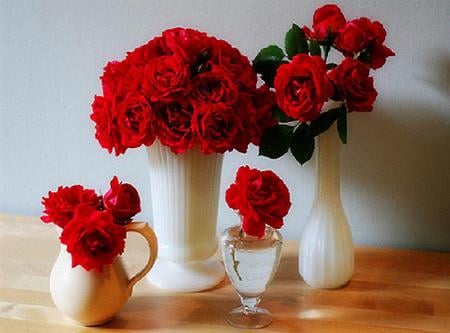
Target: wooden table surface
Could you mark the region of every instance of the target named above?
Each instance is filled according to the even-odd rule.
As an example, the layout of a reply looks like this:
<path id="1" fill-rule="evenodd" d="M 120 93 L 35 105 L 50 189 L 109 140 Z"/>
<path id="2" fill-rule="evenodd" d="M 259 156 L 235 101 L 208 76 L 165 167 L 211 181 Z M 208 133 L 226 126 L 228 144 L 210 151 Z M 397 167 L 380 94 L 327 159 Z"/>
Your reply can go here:
<path id="1" fill-rule="evenodd" d="M 450 253 L 444 253 L 362 247 L 356 249 L 355 271 L 352 280 L 346 287 L 336 290 L 319 290 L 310 288 L 298 277 L 297 242 L 287 241 L 284 245 L 280 267 L 275 278 L 262 300 L 262 305 L 274 314 L 273 325 L 258 332 L 363 332 L 450 332 Z M 49 275 L 59 249 L 55 230 L 50 226 L 46 226 L 34 217 L 24 217 L 2 214 L 0 218 L 0 333 L 25 332 L 144 332 L 244 332 L 227 325 L 224 319 L 227 312 L 239 304 L 238 298 L 227 279 L 216 288 L 206 292 L 189 294 L 168 292 L 151 286 L 145 279 L 138 283 L 131 298 L 119 314 L 110 323 L 98 328 L 86 328 L 75 325 L 55 308 L 49 292 Z M 144 241 L 136 235 L 129 235 L 125 260 L 131 272 L 136 272 L 145 260 L 146 253 Z"/>

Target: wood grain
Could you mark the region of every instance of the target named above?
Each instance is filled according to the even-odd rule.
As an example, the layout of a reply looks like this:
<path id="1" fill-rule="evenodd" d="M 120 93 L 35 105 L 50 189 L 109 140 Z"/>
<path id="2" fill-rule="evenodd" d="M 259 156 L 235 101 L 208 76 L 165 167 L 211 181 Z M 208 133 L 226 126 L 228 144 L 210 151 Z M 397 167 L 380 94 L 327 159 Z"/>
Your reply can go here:
<path id="1" fill-rule="evenodd" d="M 363 247 L 356 248 L 355 272 L 350 284 L 338 290 L 318 290 L 307 287 L 298 275 L 297 242 L 286 241 L 283 250 L 281 265 L 273 283 L 263 298 L 262 305 L 273 313 L 275 322 L 263 332 L 359 332 L 450 332 L 450 253 L 424 252 L 419 251 Z M 48 277 L 59 248 L 56 233 L 52 227 L 44 225 L 35 217 L 25 217 L 1 214 L 0 219 L 0 332 L 118 332 L 243 332 L 227 325 L 224 320 L 225 314 L 240 302 L 227 280 L 213 290 L 194 294 L 173 293 L 157 289 L 144 280 L 138 283 L 133 296 L 114 320 L 100 328 L 86 328 L 78 326 L 65 317 L 54 307 L 48 288 Z M 142 265 L 146 257 L 145 242 L 136 235 L 130 235 L 127 241 L 127 249 L 124 257 L 131 275 Z"/>

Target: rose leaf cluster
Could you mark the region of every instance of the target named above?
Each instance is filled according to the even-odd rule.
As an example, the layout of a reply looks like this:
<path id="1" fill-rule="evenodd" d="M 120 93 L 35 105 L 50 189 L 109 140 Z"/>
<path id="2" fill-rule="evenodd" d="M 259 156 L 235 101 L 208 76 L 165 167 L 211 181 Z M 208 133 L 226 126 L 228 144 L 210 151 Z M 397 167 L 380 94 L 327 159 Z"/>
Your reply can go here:
<path id="1" fill-rule="evenodd" d="M 371 71 L 381 68 L 385 63 L 387 58 L 395 55 L 393 51 L 385 45 L 386 31 L 381 23 L 364 17 L 347 21 L 339 6 L 330 3 L 317 9 L 314 14 L 312 28 L 305 26 L 301 28 L 296 24 L 286 33 L 284 50 L 274 44 L 260 50 L 253 62 L 253 67 L 269 87 L 275 89 L 277 105 L 273 109 L 277 118 L 282 124 L 272 126 L 264 131 L 260 144 L 260 154 L 272 158 L 279 158 L 290 150 L 298 162 L 303 164 L 311 158 L 314 150 L 314 138 L 330 128 L 336 121 L 339 135 L 343 143 L 347 143 L 347 114 L 353 112 L 372 112 L 377 95 Z M 337 50 L 343 59 L 339 64 L 327 62 L 331 50 Z M 330 110 L 324 110 L 324 104 L 329 101 L 338 101 L 338 106 Z"/>

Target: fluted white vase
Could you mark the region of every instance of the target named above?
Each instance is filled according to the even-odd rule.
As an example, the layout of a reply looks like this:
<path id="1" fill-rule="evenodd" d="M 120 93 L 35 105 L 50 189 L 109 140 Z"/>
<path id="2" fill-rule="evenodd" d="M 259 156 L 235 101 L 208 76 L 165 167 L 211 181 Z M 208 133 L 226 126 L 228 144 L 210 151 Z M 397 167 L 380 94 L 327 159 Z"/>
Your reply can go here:
<path id="1" fill-rule="evenodd" d="M 316 156 L 316 189 L 315 198 L 301 236 L 299 254 L 299 271 L 305 282 L 309 285 L 316 288 L 337 288 L 346 284 L 352 277 L 354 261 L 352 234 L 341 202 L 340 191 L 340 144 L 335 123 L 330 129 L 317 137 L 315 152 Z"/>
<path id="2" fill-rule="evenodd" d="M 213 257 L 218 247 L 217 220 L 218 202 L 223 154 L 203 154 L 195 147 L 182 154 L 173 154 L 168 147 L 156 142 L 147 149 L 149 162 L 154 229 L 158 238 L 159 249 L 158 258 L 153 269 L 148 276 L 149 281 L 161 288 L 185 292 L 194 292 L 212 288 L 223 280 L 225 273 L 223 266 L 219 260 Z"/>

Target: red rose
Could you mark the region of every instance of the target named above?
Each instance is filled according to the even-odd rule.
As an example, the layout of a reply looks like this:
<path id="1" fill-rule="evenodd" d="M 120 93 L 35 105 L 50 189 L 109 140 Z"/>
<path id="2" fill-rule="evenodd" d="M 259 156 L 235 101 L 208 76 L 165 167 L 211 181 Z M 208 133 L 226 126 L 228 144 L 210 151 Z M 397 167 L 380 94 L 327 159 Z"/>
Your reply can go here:
<path id="1" fill-rule="evenodd" d="M 194 98 L 201 103 L 222 103 L 230 105 L 236 102 L 238 95 L 238 90 L 236 85 L 225 71 L 217 66 L 214 66 L 211 71 L 202 73 L 198 75 L 193 79 L 192 86 L 192 93 Z"/>
<path id="2" fill-rule="evenodd" d="M 178 96 L 186 93 L 186 87 L 189 76 L 189 71 L 188 67 L 178 55 L 171 56 L 164 56 L 156 58 L 149 62 L 145 67 L 143 85 L 143 90 L 152 102 L 166 98 L 169 96 Z"/>
<path id="3" fill-rule="evenodd" d="M 89 189 L 85 189 L 80 185 L 72 185 L 74 186 L 67 187 L 59 186 L 56 192 L 48 192 L 48 197 L 42 197 L 42 203 L 44 206 L 44 215 L 40 218 L 43 222 L 48 223 L 52 222 L 62 228 L 66 226 L 73 217 L 75 209 L 79 204 L 84 203 L 97 209 L 100 207 L 101 197 L 96 194 L 94 190 Z"/>
<path id="4" fill-rule="evenodd" d="M 117 123 L 120 130 L 121 143 L 128 148 L 133 148 L 138 147 L 141 145 L 146 145 L 148 146 L 152 144 L 155 138 L 151 129 L 152 111 L 150 105 L 144 96 L 137 92 L 130 92 L 122 102 L 117 105 Z"/>
<path id="5" fill-rule="evenodd" d="M 384 45 L 380 44 L 374 44 L 372 48 L 370 53 L 369 62 L 371 68 L 376 69 L 380 68 L 385 64 L 387 57 L 394 56 L 395 56 L 395 53 L 389 48 Z"/>
<path id="6" fill-rule="evenodd" d="M 167 54 L 176 54 L 180 56 L 188 63 L 195 62 L 200 54 L 209 49 L 210 45 L 210 39 L 205 33 L 195 30 L 182 28 L 178 27 L 164 31 L 162 35 L 162 47 Z"/>
<path id="7" fill-rule="evenodd" d="M 249 145 L 252 141 L 257 141 L 262 134 L 260 129 L 257 123 L 255 106 L 252 100 L 252 96 L 249 94 L 246 96 L 242 93 L 238 101 L 232 108 L 233 111 L 236 112 L 238 118 L 240 122 L 240 126 L 241 130 L 237 131 L 235 137 L 233 141 L 233 148 L 242 153 L 246 153 Z"/>
<path id="8" fill-rule="evenodd" d="M 72 267 L 80 265 L 87 270 L 95 269 L 101 272 L 104 265 L 111 264 L 116 257 L 124 251 L 125 240 L 126 236 L 126 228 L 115 223 L 112 216 L 109 211 L 98 211 L 91 207 L 85 204 L 81 204 L 76 208 L 74 216 L 71 222 L 64 228 L 60 238 L 61 242 L 67 246 L 67 251 L 72 255 Z"/>
<path id="9" fill-rule="evenodd" d="M 142 67 L 152 60 L 158 57 L 165 55 L 161 45 L 163 40 L 162 37 L 155 37 L 147 43 L 143 45 L 138 47 L 131 52 L 127 52 L 126 61 L 136 66 L 140 66 Z"/>
<path id="10" fill-rule="evenodd" d="M 126 151 L 126 148 L 121 144 L 120 133 L 117 128 L 117 121 L 115 111 L 112 107 L 115 107 L 115 101 L 106 98 L 102 96 L 95 96 L 92 105 L 93 112 L 91 113 L 90 117 L 95 123 L 95 136 L 101 147 L 107 149 L 111 153 L 114 148 L 116 156 Z"/>
<path id="11" fill-rule="evenodd" d="M 321 7 L 316 10 L 314 14 L 313 21 L 313 31 L 311 31 L 306 27 L 303 28 L 306 34 L 309 38 L 317 40 L 322 41 L 326 39 L 329 32 L 333 37 L 340 27 L 345 24 L 346 20 L 340 9 L 337 5 L 332 4 L 328 4 Z"/>
<path id="12" fill-rule="evenodd" d="M 125 60 L 120 62 L 116 61 L 110 62 L 105 66 L 103 75 L 101 77 L 103 91 L 103 95 L 107 98 L 120 97 L 124 96 L 131 91 L 134 91 L 138 89 L 140 85 L 142 76 L 142 71 L 137 67 Z"/>
<path id="13" fill-rule="evenodd" d="M 343 52 L 347 55 L 350 55 L 361 51 L 368 47 L 372 35 L 370 27 L 370 20 L 366 18 L 360 18 L 347 22 L 339 31 L 335 43 L 338 49 Z"/>
<path id="14" fill-rule="evenodd" d="M 96 137 L 102 147 L 107 149 L 110 153 L 114 148 L 116 156 L 123 153 L 129 148 L 139 147 L 141 145 L 151 145 L 155 139 L 151 127 L 152 111 L 150 105 L 144 96 L 137 92 L 132 91 L 120 101 L 113 97 L 111 100 L 101 96 L 96 96 L 92 105 L 93 112 L 90 117 L 96 124 Z"/>
<path id="15" fill-rule="evenodd" d="M 212 44 L 213 46 L 211 50 L 213 62 L 220 66 L 231 75 L 232 79 L 236 82 L 240 89 L 254 89 L 256 85 L 257 79 L 256 73 L 253 70 L 250 62 L 248 58 L 241 54 L 239 50 L 233 47 L 225 41 L 222 40 L 212 39 L 213 43 Z"/>
<path id="16" fill-rule="evenodd" d="M 344 55 L 350 56 L 366 50 L 368 52 L 369 56 L 368 62 L 374 70 L 383 66 L 387 57 L 395 55 L 395 53 L 383 44 L 386 36 L 386 32 L 382 24 L 377 21 L 372 22 L 367 18 L 364 17 L 347 22 L 339 31 L 335 43 L 337 48 L 344 53 Z"/>
<path id="17" fill-rule="evenodd" d="M 191 125 L 192 120 L 193 108 L 189 100 L 187 99 L 180 99 L 165 103 L 160 103 L 156 106 L 155 117 L 155 130 L 158 138 L 162 144 L 171 148 L 172 152 L 179 154 L 183 153 L 194 145 L 194 136 Z"/>
<path id="18" fill-rule="evenodd" d="M 242 125 L 237 113 L 230 107 L 222 103 L 218 103 L 214 104 L 203 104 L 197 105 L 194 114 L 192 121 L 192 127 L 199 143 L 201 152 L 205 154 L 214 153 L 223 153 L 234 148 L 236 142 L 243 130 Z"/>
<path id="19" fill-rule="evenodd" d="M 327 70 L 326 65 L 323 59 L 317 56 L 310 56 L 303 54 L 298 54 L 293 59 L 291 63 L 281 65 L 278 70 L 274 82 L 274 86 L 276 91 L 278 104 L 283 111 L 291 117 L 303 121 L 311 121 L 316 119 L 319 115 L 324 102 L 332 95 L 332 86 L 327 77 Z"/>
<path id="20" fill-rule="evenodd" d="M 110 188 L 105 194 L 103 198 L 105 208 L 110 211 L 112 215 L 118 222 L 122 224 L 130 221 L 135 215 L 141 211 L 140 203 L 140 199 L 139 195 L 137 191 L 131 184 L 119 182 L 118 178 L 114 176 L 110 183 Z"/>
<path id="21" fill-rule="evenodd" d="M 243 218 L 243 231 L 248 234 L 262 238 L 265 233 L 265 225 L 267 224 L 274 228 L 279 229 L 283 224 L 283 219 L 287 214 L 291 206 L 289 190 L 282 180 L 273 172 L 269 170 L 265 171 L 261 171 L 244 166 L 239 168 L 236 175 L 236 181 L 226 190 L 226 201 L 229 207 L 238 211 Z"/>
<path id="22" fill-rule="evenodd" d="M 345 58 L 339 66 L 330 71 L 329 76 L 331 80 L 335 85 L 341 98 L 345 99 L 349 113 L 353 111 L 360 112 L 371 111 L 375 100 L 377 96 L 377 92 L 374 87 L 373 82 L 373 78 L 369 76 L 370 67 L 362 62 L 349 58 Z"/>
<path id="23" fill-rule="evenodd" d="M 276 94 L 270 90 L 269 86 L 264 85 L 257 89 L 255 93 L 252 97 L 252 101 L 255 109 L 255 120 L 256 124 L 252 126 L 245 126 L 246 130 L 250 132 L 251 136 L 251 142 L 256 145 L 259 145 L 262 135 L 265 129 L 272 127 L 278 124 L 278 120 L 274 117 L 272 113 L 272 109 L 276 103 Z"/>

